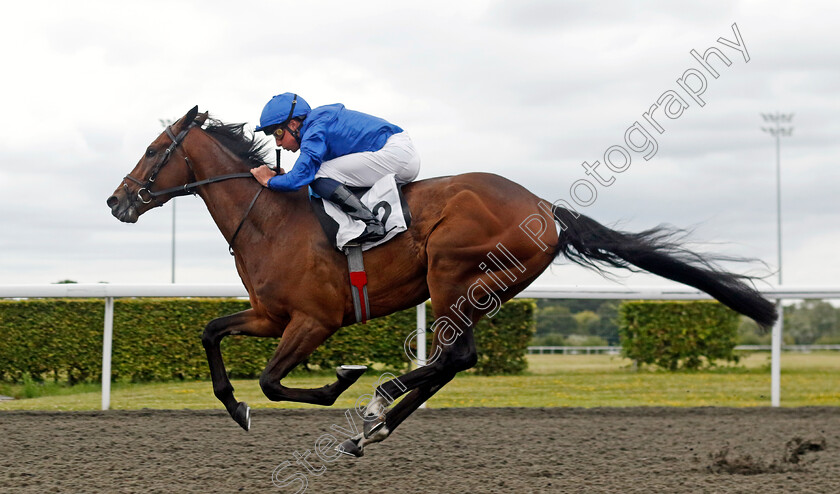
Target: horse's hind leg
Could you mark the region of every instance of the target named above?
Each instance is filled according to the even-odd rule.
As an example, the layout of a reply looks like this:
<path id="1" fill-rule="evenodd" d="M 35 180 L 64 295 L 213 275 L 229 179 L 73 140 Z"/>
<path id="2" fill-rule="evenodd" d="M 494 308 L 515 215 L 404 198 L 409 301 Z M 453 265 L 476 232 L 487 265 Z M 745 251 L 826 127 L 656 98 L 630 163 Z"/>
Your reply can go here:
<path id="1" fill-rule="evenodd" d="M 454 372 L 443 377 L 438 381 L 432 384 L 427 384 L 414 389 L 390 410 L 387 412 L 384 429 L 387 436 L 391 433 L 407 418 L 438 391 L 455 377 Z"/>
<path id="2" fill-rule="evenodd" d="M 433 347 L 433 362 L 384 383 L 376 389 L 375 396 L 365 412 L 373 415 L 365 417 L 364 434 L 347 440 L 339 446 L 338 451 L 353 456 L 362 456 L 364 445 L 383 440 L 423 403 L 454 378 L 456 373 L 474 367 L 477 358 L 472 325 L 460 331 L 453 325 L 437 325 Z M 380 404 L 388 405 L 407 392 L 407 396 L 390 410 L 385 410 Z M 440 311 L 448 314 L 449 308 Z M 447 321 L 453 320 L 445 316 Z M 470 317 L 476 317 L 471 312 Z"/>
<path id="3" fill-rule="evenodd" d="M 336 447 L 336 451 L 351 456 L 362 457 L 365 445 L 382 441 L 388 437 L 398 425 L 453 378 L 454 373 L 444 377 L 438 382 L 424 384 L 410 391 L 394 408 L 387 412 L 387 419 L 383 426 L 372 432 L 366 429 L 366 432 L 346 440 Z"/>
<path id="4" fill-rule="evenodd" d="M 274 355 L 260 377 L 260 385 L 266 397 L 273 401 L 290 401 L 329 406 L 365 372 L 366 366 L 340 366 L 336 372 L 338 381 L 316 389 L 289 388 L 280 384 L 281 380 L 293 369 L 314 352 L 337 328 L 331 330 L 315 320 L 306 316 L 298 316 L 290 322 Z"/>
<path id="5" fill-rule="evenodd" d="M 245 430 L 249 430 L 250 424 L 250 409 L 245 402 L 237 402 L 233 393 L 234 389 L 228 378 L 221 352 L 220 345 L 221 340 L 226 336 L 234 334 L 244 334 L 254 336 L 267 336 L 278 335 L 282 333 L 282 328 L 276 328 L 272 323 L 260 317 L 251 309 L 235 314 L 215 319 L 207 325 L 202 336 L 202 342 L 205 349 L 212 379 L 214 394 L 223 404 L 233 419 Z"/>
<path id="6" fill-rule="evenodd" d="M 475 348 L 471 327 L 462 334 L 463 338 L 458 345 L 453 344 L 443 348 L 439 359 L 428 365 L 412 371 L 385 383 L 377 389 L 373 400 L 383 400 L 386 406 L 404 393 L 409 393 L 390 410 L 384 410 L 376 416 L 365 416 L 364 433 L 346 440 L 335 449 L 341 453 L 357 457 L 362 457 L 365 445 L 384 440 L 405 420 L 418 408 L 445 385 L 452 380 L 458 371 L 471 367 L 474 363 Z M 372 408 L 369 403 L 366 413 L 371 412 Z M 440 347 L 436 338 L 434 345 Z M 448 360 L 445 364 L 441 359 Z"/>

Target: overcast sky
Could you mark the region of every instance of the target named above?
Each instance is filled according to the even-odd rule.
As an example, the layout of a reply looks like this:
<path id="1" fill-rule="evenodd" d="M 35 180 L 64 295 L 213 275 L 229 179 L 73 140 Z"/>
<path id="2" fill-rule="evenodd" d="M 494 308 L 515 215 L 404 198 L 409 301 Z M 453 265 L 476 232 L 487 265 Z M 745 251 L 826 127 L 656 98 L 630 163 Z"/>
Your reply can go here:
<path id="1" fill-rule="evenodd" d="M 256 124 L 263 105 L 273 95 L 288 91 L 302 95 L 313 107 L 337 102 L 390 120 L 409 131 L 423 158 L 421 178 L 475 171 L 498 172 L 550 201 L 570 200 L 574 183 L 581 213 L 633 232 L 663 223 L 692 228 L 699 249 L 762 259 L 776 269 L 776 186 L 774 141 L 762 128 L 761 112 L 795 112 L 793 135 L 782 140 L 783 273 L 788 285 L 840 285 L 840 97 L 840 11 L 837 2 L 717 1 L 566 2 L 553 0 L 412 2 L 228 2 L 153 1 L 17 2 L 6 6 L 0 22 L 0 52 L 3 65 L 0 130 L 0 283 L 49 283 L 68 278 L 79 282 L 162 283 L 170 282 L 172 203 L 144 214 L 136 225 L 122 224 L 112 217 L 104 202 L 162 129 L 159 119 L 177 119 L 195 104 L 223 121 Z M 239 281 L 224 240 L 198 197 L 176 199 L 176 281 L 184 283 L 235 283 Z M 607 284 L 602 278 L 574 267 L 558 265 L 537 284 Z M 624 133 L 637 121 L 656 141 L 656 154 L 631 150 Z M 605 168 L 604 153 L 613 145 L 628 149 L 631 162 L 620 174 Z M 732 64 L 709 55 L 716 79 L 689 52 L 704 54 L 715 46 Z M 707 79 L 700 105 L 678 82 L 699 88 L 698 72 Z M 580 165 L 599 161 L 602 185 Z M 669 97 L 672 119 L 652 106 Z M 632 276 L 623 282 L 663 284 L 661 279 Z M 613 151 L 610 157 L 620 169 L 622 153 Z M 284 152 L 284 166 L 289 167 L 296 155 Z M 759 264 L 738 268 L 760 274 Z M 640 131 L 634 134 L 636 146 L 644 140 Z M 643 116 L 647 111 L 662 132 Z"/>

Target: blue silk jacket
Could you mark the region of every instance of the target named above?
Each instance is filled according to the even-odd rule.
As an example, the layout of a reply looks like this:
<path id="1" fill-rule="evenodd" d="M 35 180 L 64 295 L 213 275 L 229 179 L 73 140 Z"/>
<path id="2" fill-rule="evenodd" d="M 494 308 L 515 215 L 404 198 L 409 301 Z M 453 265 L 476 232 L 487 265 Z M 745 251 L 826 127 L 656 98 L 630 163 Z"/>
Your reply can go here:
<path id="1" fill-rule="evenodd" d="M 343 104 L 332 104 L 313 109 L 306 117 L 300 129 L 300 154 L 291 171 L 271 178 L 268 183 L 269 189 L 281 191 L 293 191 L 310 184 L 314 179 L 317 172 L 323 162 L 352 153 L 376 151 L 382 148 L 389 137 L 404 130 L 380 118 L 363 113 L 346 109 Z"/>

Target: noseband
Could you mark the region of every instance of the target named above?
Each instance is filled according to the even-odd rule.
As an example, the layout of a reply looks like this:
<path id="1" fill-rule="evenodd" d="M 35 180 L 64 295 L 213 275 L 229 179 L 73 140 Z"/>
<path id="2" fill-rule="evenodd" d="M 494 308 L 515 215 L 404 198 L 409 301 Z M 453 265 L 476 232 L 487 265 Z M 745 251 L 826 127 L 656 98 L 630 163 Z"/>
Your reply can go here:
<path id="1" fill-rule="evenodd" d="M 123 185 L 129 197 L 131 196 L 126 179 L 135 183 L 140 186 L 136 197 L 144 204 L 148 204 L 153 201 L 158 205 L 163 205 L 157 198 L 161 196 L 169 195 L 173 197 L 194 194 L 197 187 L 204 185 L 237 178 L 254 178 L 250 172 L 245 172 L 223 175 L 185 184 L 181 186 L 174 187 L 158 191 L 150 190 L 160 171 L 173 155 L 176 149 L 183 141 L 189 131 L 198 125 L 193 121 L 183 130 L 176 135 L 172 130 L 171 125 L 166 127 L 165 132 L 172 142 L 166 150 L 163 157 L 153 168 L 145 184 L 129 174 L 124 177 Z M 232 245 L 263 189 L 262 186 L 252 200 L 229 242 L 230 255 L 234 254 Z M 184 159 L 194 176 L 194 171 L 188 157 L 184 154 Z M 144 198 L 144 193 L 147 194 L 148 199 Z"/>

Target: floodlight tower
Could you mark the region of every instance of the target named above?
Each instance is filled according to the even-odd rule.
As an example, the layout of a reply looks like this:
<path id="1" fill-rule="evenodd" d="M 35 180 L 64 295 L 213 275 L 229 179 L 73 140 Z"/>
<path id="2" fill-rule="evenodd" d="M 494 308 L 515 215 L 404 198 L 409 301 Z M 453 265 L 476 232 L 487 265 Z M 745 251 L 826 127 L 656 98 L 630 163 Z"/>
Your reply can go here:
<path id="1" fill-rule="evenodd" d="M 762 113 L 761 115 L 765 122 L 773 124 L 773 127 L 762 127 L 761 130 L 770 134 L 775 138 L 776 146 L 776 197 L 777 219 L 777 252 L 778 286 L 782 286 L 783 279 L 782 264 L 782 231 L 781 208 L 781 184 L 780 147 L 781 137 L 788 137 L 792 135 L 793 127 L 791 123 L 794 113 L 784 114 L 777 113 Z M 780 356 L 782 343 L 783 313 L 782 300 L 778 299 L 777 303 L 779 318 L 773 329 L 772 337 L 773 355 L 771 363 L 771 405 L 775 407 L 780 406 Z"/>
<path id="2" fill-rule="evenodd" d="M 782 233 L 781 210 L 781 189 L 780 156 L 780 145 L 781 137 L 787 137 L 792 135 L 793 127 L 791 123 L 794 114 L 782 114 L 778 113 L 770 114 L 763 113 L 762 116 L 765 122 L 771 122 L 775 125 L 772 127 L 762 127 L 761 130 L 770 134 L 775 138 L 776 146 L 776 195 L 777 217 L 777 238 L 778 282 L 782 286 Z"/>

